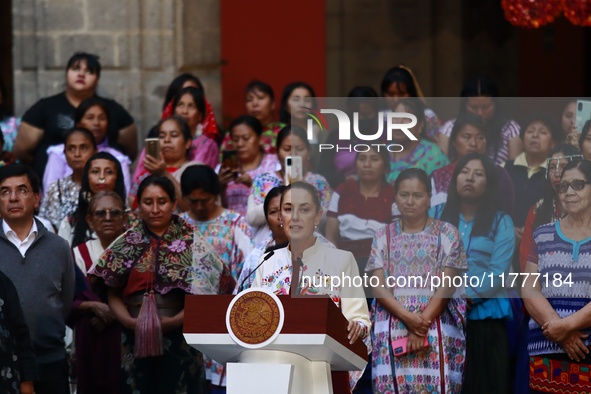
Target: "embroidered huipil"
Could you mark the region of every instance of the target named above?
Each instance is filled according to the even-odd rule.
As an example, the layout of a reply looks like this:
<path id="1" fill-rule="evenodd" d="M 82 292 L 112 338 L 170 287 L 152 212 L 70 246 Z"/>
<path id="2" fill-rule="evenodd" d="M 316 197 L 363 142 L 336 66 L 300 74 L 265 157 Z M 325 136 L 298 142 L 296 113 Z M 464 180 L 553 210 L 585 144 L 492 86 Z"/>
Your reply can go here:
<path id="1" fill-rule="evenodd" d="M 534 230 L 528 261 L 537 264 L 542 295 L 546 298 L 560 318 L 564 318 L 578 311 L 587 305 L 591 300 L 591 237 L 577 242 L 565 236 L 560 227 L 560 220 L 553 223 L 543 225 Z M 561 345 L 545 338 L 541 328 L 532 317 L 529 324 L 528 353 L 532 356 L 548 354 L 565 353 Z M 581 339 L 587 347 L 591 346 L 591 335 Z M 580 330 L 586 334 L 591 334 L 591 328 Z"/>

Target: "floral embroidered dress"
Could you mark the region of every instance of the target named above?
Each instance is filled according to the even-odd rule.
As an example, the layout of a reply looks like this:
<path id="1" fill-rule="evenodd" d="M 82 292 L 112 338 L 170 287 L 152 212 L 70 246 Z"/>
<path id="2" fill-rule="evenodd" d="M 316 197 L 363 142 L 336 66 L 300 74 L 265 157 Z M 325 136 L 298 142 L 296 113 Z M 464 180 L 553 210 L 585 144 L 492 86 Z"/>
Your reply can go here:
<path id="1" fill-rule="evenodd" d="M 246 209 L 248 197 L 251 188 L 242 183 L 237 183 L 233 181 L 229 181 L 225 190 L 225 198 L 228 208 L 241 214 L 242 215 L 246 215 Z M 274 154 L 265 154 L 262 159 L 258 168 L 246 172 L 254 180 L 258 175 L 274 171 L 277 164 L 277 156 Z"/>
<path id="2" fill-rule="evenodd" d="M 139 291 L 145 291 L 151 284 L 153 274 L 153 288 L 156 293 L 165 294 L 176 288 L 191 294 L 216 294 L 220 293 L 221 282 L 220 278 L 224 269 L 222 262 L 202 243 L 194 242 L 194 228 L 179 217 L 173 216 L 173 221 L 162 237 L 154 237 L 143 222 L 139 225 L 128 230 L 113 242 L 103 254 L 94 270 L 94 274 L 104 279 L 106 285 L 112 287 L 125 287 L 124 297 Z"/>
<path id="3" fill-rule="evenodd" d="M 434 171 L 450 163 L 449 160 L 441 151 L 438 146 L 431 142 L 421 139 L 419 143 L 407 157 L 401 160 L 395 161 L 391 158 L 390 165 L 390 172 L 387 176 L 387 181 L 392 184 L 393 184 L 400 173 L 407 168 L 419 168 L 424 170 L 429 176 Z"/>
<path id="4" fill-rule="evenodd" d="M 260 263 L 267 249 L 276 246 L 276 243 L 272 236 L 270 230 L 268 236 L 253 249 L 250 254 L 247 255 L 242 267 L 241 273 L 237 283 L 238 285 L 243 284 L 242 289 L 236 288 L 236 291 L 240 291 L 244 289 L 250 288 L 254 279 L 253 271 Z M 318 241 L 330 248 L 337 248 L 330 241 L 320 234 L 315 232 L 314 234 Z"/>
<path id="5" fill-rule="evenodd" d="M 12 152 L 13 147 L 16 136 L 18 132 L 18 128 L 21 122 L 21 118 L 13 117 L 8 117 L 0 120 L 0 128 L 2 131 L 4 138 L 4 148 L 0 147 L 0 151 L 3 150 L 7 152 Z"/>
<path id="6" fill-rule="evenodd" d="M 262 241 L 268 232 L 268 227 L 264 215 L 263 205 L 265 198 L 270 190 L 275 187 L 284 185 L 284 180 L 279 177 L 275 171 L 257 175 L 253 182 L 248 199 L 247 208 L 246 219 L 251 228 L 256 245 Z M 304 177 L 303 181 L 311 184 L 318 190 L 322 209 L 325 214 L 328 210 L 332 194 L 332 190 L 327 180 L 321 175 L 311 172 L 307 172 Z"/>
<path id="7" fill-rule="evenodd" d="M 379 302 L 375 302 L 372 308 L 372 341 L 374 349 L 372 355 L 372 376 L 374 393 L 386 394 L 403 393 L 460 393 L 465 359 L 466 344 L 464 326 L 466 307 L 463 288 L 457 290 L 442 314 L 434 320 L 428 331 L 429 346 L 423 351 L 408 354 L 394 358 L 391 342 L 408 336 L 408 331 L 402 321 L 392 316 Z M 407 234 L 402 231 L 400 219 L 395 219 L 393 223 L 383 228 L 376 233 L 366 271 L 370 272 L 380 268 L 384 270 L 385 277 L 400 278 L 395 280 L 400 284 L 402 279 L 420 276 L 425 280 L 441 273 L 446 266 L 462 270 L 467 270 L 467 261 L 457 229 L 449 224 L 435 220 L 419 234 Z M 422 287 L 395 287 L 392 294 L 400 304 L 412 313 L 424 310 L 434 294 L 429 282 Z"/>
<path id="8" fill-rule="evenodd" d="M 213 248 L 219 257 L 226 265 L 235 279 L 239 278 L 242 268 L 242 264 L 246 257 L 253 249 L 253 245 L 250 230 L 243 216 L 236 212 L 226 208 L 219 217 L 203 222 L 192 219 L 185 211 L 180 217 L 194 226 L 197 230 Z"/>
<path id="9" fill-rule="evenodd" d="M 221 215 L 214 219 L 208 221 L 202 222 L 192 219 L 186 212 L 182 214 L 182 218 L 196 227 L 196 238 L 199 233 L 201 237 L 207 243 L 212 246 L 215 252 L 228 268 L 232 275 L 236 280 L 240 275 L 242 269 L 242 265 L 247 255 L 249 255 L 253 249 L 250 230 L 243 216 L 236 212 L 226 209 Z M 225 385 L 225 377 L 224 370 L 225 366 L 207 357 L 204 358 L 206 369 L 206 378 L 216 385 Z"/>
<path id="10" fill-rule="evenodd" d="M 130 229 L 114 241 L 103 254 L 94 270 L 94 274 L 104 279 L 106 286 L 123 288 L 124 303 L 130 296 L 153 288 L 156 293 L 163 294 L 178 292 L 193 294 L 215 294 L 231 292 L 235 285 L 223 263 L 203 238 L 196 236 L 194 228 L 176 215 L 161 238 L 150 232 L 144 222 Z M 122 333 L 123 349 L 123 367 L 126 377 L 126 393 L 137 394 L 151 390 L 177 394 L 186 393 L 205 394 L 205 370 L 202 355 L 186 343 L 180 326 L 164 334 L 164 354 L 159 362 L 159 370 L 157 378 L 159 388 L 147 387 L 146 382 L 154 381 L 153 369 L 146 367 L 145 359 L 134 359 L 134 332 L 124 328 Z"/>
<path id="11" fill-rule="evenodd" d="M 39 215 L 47 219 L 57 228 L 60 226 L 61 221 L 69 215 L 74 213 L 78 206 L 78 199 L 81 186 L 73 181 L 72 176 L 68 176 L 53 183 L 46 192 L 44 196 Z"/>
<path id="12" fill-rule="evenodd" d="M 285 127 L 285 123 L 275 122 L 271 122 L 266 125 L 265 129 L 261 135 L 261 146 L 264 152 L 268 154 L 272 154 L 276 153 L 276 141 L 277 135 L 282 128 Z M 221 151 L 230 150 L 236 149 L 231 138 L 230 132 L 228 132 L 225 137 L 221 145 Z"/>
<path id="13" fill-rule="evenodd" d="M 278 175 L 274 172 L 269 172 L 256 177 L 251 188 L 251 194 L 253 195 L 255 203 L 259 205 L 262 205 L 267 194 L 272 188 L 283 185 L 284 181 L 278 177 Z M 304 181 L 316 187 L 319 193 L 322 207 L 325 211 L 328 208 L 332 193 L 332 189 L 324 177 L 316 173 L 308 172 L 304 177 Z"/>
<path id="14" fill-rule="evenodd" d="M 567 237 L 562 231 L 560 219 L 553 223 L 545 224 L 539 227 L 533 232 L 528 261 L 536 265 L 542 294 L 559 317 L 563 319 L 588 307 L 591 302 L 591 279 L 589 275 L 591 271 L 591 237 L 577 241 Z M 591 366 L 589 355 L 579 362 L 569 359 L 563 346 L 546 338 L 539 324 L 532 317 L 529 322 L 528 351 L 530 358 L 530 373 L 529 388 L 541 392 L 586 394 L 591 392 L 591 386 L 589 370 Z M 591 328 L 587 327 L 579 331 L 587 336 L 581 339 L 585 347 L 591 348 Z"/>

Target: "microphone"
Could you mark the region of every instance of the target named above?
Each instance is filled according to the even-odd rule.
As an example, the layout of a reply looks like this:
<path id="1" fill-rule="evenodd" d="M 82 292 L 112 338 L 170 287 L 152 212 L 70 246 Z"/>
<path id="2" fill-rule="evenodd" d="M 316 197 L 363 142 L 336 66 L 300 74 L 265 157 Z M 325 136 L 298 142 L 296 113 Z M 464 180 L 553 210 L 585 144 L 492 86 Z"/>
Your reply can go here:
<path id="1" fill-rule="evenodd" d="M 293 264 L 292 282 L 290 292 L 292 295 L 299 295 L 300 291 L 301 291 L 300 284 L 300 274 L 301 270 L 304 266 L 304 264 L 301 258 L 297 257 L 295 262 L 298 264 Z M 292 290 L 295 289 L 295 292 Z M 294 286 L 295 283 L 295 288 Z"/>
<path id="2" fill-rule="evenodd" d="M 257 265 L 255 269 L 251 271 L 247 277 L 243 279 L 243 280 L 240 284 L 239 289 L 238 287 L 238 292 L 240 292 L 245 289 L 243 289 L 244 284 L 258 269 L 261 265 L 271 257 L 275 254 L 274 250 L 271 250 L 268 254 L 264 256 L 263 260 Z"/>

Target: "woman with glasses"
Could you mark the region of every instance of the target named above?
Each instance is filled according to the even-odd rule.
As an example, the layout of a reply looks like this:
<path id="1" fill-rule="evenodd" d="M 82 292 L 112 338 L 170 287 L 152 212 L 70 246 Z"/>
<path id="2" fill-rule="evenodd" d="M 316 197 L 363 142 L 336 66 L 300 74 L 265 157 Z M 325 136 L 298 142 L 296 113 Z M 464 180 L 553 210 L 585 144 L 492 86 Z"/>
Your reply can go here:
<path id="1" fill-rule="evenodd" d="M 526 217 L 523 234 L 519 250 L 520 272 L 524 272 L 532 241 L 533 231 L 541 225 L 554 222 L 562 218 L 566 214 L 560 203 L 558 193 L 556 188 L 560 182 L 560 178 L 565 167 L 569 162 L 583 159 L 583 157 L 575 146 L 568 144 L 560 144 L 552 149 L 549 154 L 547 160 L 547 175 L 543 198 L 530 208 Z"/>
<path id="2" fill-rule="evenodd" d="M 138 189 L 140 223 L 128 230 L 111 244 L 101 256 L 93 274 L 103 279 L 108 289 L 109 306 L 122 326 L 122 361 L 125 378 L 122 382 L 123 393 L 143 394 L 147 393 L 194 394 L 206 393 L 205 378 L 202 355 L 187 344 L 183 336 L 184 304 L 186 294 L 214 294 L 231 292 L 234 286 L 222 261 L 207 249 L 207 244 L 197 237 L 193 227 L 174 214 L 177 203 L 175 186 L 169 178 L 161 175 L 152 175 L 143 180 Z"/>
<path id="3" fill-rule="evenodd" d="M 121 331 L 108 305 L 106 290 L 101 280 L 92 275 L 92 268 L 97 262 L 104 251 L 124 230 L 125 215 L 123 198 L 113 191 L 101 191 L 90 198 L 88 213 L 85 218 L 96 237 L 74 248 L 73 253 L 76 264 L 76 291 L 72 308 L 71 320 L 74 324 L 76 379 L 78 393 L 120 393 Z"/>
<path id="4" fill-rule="evenodd" d="M 556 187 L 560 202 L 567 215 L 553 223 L 542 225 L 534 231 L 532 244 L 525 269 L 526 278 L 522 292 L 527 309 L 531 317 L 529 327 L 528 348 L 530 359 L 530 393 L 552 392 L 591 393 L 591 384 L 589 380 L 591 335 L 591 278 L 588 274 L 591 270 L 591 162 L 582 160 L 568 163 L 564 168 L 560 181 Z"/>

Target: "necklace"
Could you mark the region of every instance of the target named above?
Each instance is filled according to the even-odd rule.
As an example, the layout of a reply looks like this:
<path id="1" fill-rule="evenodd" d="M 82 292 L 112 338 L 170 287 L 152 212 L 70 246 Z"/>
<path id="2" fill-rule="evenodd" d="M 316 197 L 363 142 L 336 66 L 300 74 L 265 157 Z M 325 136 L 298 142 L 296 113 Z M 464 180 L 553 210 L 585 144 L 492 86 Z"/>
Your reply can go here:
<path id="1" fill-rule="evenodd" d="M 419 233 L 425 230 L 426 227 L 429 219 L 429 216 L 427 215 L 423 226 L 421 231 L 417 232 L 418 233 Z M 401 222 L 401 226 L 402 232 L 405 232 L 404 225 L 404 221 L 402 218 Z M 415 233 L 408 233 L 411 234 L 417 234 Z"/>

